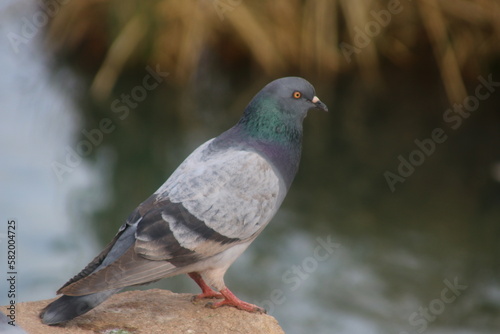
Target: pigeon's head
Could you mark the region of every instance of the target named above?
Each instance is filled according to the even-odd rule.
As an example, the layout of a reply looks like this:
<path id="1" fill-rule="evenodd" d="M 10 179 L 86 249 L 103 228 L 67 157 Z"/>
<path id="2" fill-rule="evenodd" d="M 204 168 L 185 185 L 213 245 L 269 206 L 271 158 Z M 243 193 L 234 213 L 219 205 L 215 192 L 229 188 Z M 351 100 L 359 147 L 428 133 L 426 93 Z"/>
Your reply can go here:
<path id="1" fill-rule="evenodd" d="M 303 119 L 309 109 L 320 109 L 328 112 L 328 110 L 325 104 L 321 102 L 316 95 L 314 87 L 305 79 L 298 77 L 285 77 L 273 81 L 264 87 L 258 95 L 265 96 L 267 99 L 274 100 L 279 107 L 280 111 L 286 113 L 296 116 Z"/>
<path id="2" fill-rule="evenodd" d="M 255 125 L 263 131 L 279 128 L 301 128 L 303 120 L 310 109 L 320 109 L 328 112 L 326 105 L 319 100 L 316 96 L 314 87 L 305 79 L 298 77 L 285 77 L 273 81 L 265 86 L 252 100 L 246 108 L 242 121 L 251 125 Z"/>

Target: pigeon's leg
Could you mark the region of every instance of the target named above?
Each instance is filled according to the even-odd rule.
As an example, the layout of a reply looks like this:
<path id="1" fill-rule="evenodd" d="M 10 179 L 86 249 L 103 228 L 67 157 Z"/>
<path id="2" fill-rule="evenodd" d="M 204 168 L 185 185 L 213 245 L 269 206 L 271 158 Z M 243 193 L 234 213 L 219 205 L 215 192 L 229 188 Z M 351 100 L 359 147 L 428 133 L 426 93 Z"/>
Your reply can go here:
<path id="1" fill-rule="evenodd" d="M 239 309 L 254 313 L 266 313 L 265 309 L 260 307 L 243 301 L 238 298 L 226 287 L 222 288 L 219 293 L 224 297 L 224 300 L 213 304 L 207 305 L 212 308 L 217 308 L 221 306 L 225 306 L 226 305 L 235 307 Z"/>
<path id="2" fill-rule="evenodd" d="M 193 301 L 195 301 L 206 298 L 216 298 L 221 299 L 225 297 L 222 294 L 218 293 L 210 288 L 205 282 L 200 274 L 196 272 L 190 272 L 192 273 L 188 273 L 189 277 L 193 279 L 199 286 L 202 290 L 202 293 L 193 297 Z"/>

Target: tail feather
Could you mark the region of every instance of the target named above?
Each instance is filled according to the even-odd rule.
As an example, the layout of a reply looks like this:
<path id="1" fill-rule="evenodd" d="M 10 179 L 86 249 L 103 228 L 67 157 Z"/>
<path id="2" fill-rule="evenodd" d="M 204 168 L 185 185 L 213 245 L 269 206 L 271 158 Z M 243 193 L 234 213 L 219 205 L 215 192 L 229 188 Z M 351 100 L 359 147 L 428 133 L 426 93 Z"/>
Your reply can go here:
<path id="1" fill-rule="evenodd" d="M 40 316 L 44 324 L 53 325 L 68 321 L 89 311 L 103 302 L 121 289 L 115 289 L 113 290 L 109 290 L 87 295 L 79 296 L 70 296 L 64 295 L 50 304 L 41 311 Z"/>

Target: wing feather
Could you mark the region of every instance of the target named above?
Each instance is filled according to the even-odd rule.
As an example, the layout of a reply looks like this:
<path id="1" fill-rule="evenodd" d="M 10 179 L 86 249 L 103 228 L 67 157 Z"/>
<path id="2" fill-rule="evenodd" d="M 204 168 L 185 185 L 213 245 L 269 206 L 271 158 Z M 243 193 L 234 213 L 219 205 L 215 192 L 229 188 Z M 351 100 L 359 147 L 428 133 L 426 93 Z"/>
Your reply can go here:
<path id="1" fill-rule="evenodd" d="M 247 243 L 257 236 L 276 213 L 286 193 L 286 186 L 271 165 L 260 155 L 252 151 L 237 149 L 214 150 L 210 145 L 211 139 L 192 153 L 160 188 L 131 214 L 126 224 L 108 247 L 82 272 L 60 289 L 63 294 L 77 296 L 151 282 L 162 278 L 189 271 L 200 263 L 223 252 L 237 244 Z"/>
<path id="2" fill-rule="evenodd" d="M 204 145 L 204 149 L 194 152 L 172 175 L 156 193 L 161 197 L 168 197 L 173 203 L 180 203 L 195 217 L 220 234 L 230 238 L 246 239 L 261 231 L 277 211 L 286 193 L 286 188 L 283 181 L 273 167 L 261 155 L 252 151 L 237 149 L 231 149 L 215 152 L 209 148 L 209 142 Z"/>

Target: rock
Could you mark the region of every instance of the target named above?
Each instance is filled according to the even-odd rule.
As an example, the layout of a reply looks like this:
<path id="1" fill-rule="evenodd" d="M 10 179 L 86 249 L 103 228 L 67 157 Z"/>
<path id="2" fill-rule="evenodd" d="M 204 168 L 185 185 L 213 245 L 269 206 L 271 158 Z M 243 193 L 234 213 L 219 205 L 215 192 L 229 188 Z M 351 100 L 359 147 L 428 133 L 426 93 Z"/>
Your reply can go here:
<path id="1" fill-rule="evenodd" d="M 272 316 L 261 314 L 253 314 L 230 307 L 223 307 L 216 309 L 205 308 L 207 301 L 191 302 L 192 294 L 176 294 L 166 290 L 153 289 L 144 291 L 130 291 L 116 294 L 99 306 L 87 313 L 68 322 L 62 326 L 48 326 L 41 323 L 38 314 L 51 300 L 31 302 L 16 303 L 16 324 L 23 328 L 27 333 L 46 334 L 55 334 L 60 333 L 71 334 L 75 333 L 88 334 L 92 333 L 113 334 L 149 334 L 162 333 L 177 334 L 202 333 L 206 334 L 215 333 L 219 334 L 230 333 L 284 333 L 276 320 Z M 0 310 L 6 313 L 6 306 L 1 306 Z"/>

